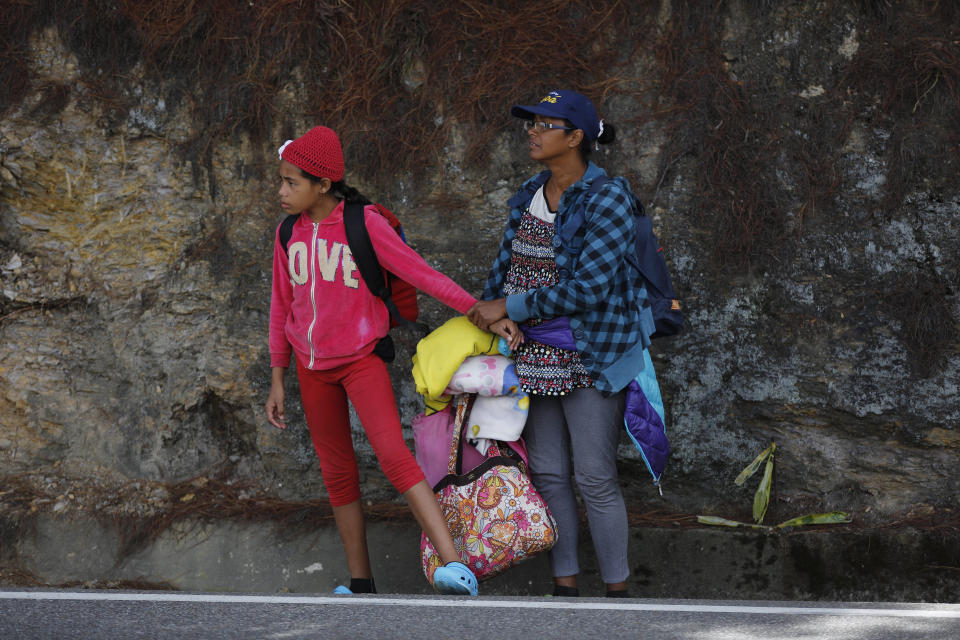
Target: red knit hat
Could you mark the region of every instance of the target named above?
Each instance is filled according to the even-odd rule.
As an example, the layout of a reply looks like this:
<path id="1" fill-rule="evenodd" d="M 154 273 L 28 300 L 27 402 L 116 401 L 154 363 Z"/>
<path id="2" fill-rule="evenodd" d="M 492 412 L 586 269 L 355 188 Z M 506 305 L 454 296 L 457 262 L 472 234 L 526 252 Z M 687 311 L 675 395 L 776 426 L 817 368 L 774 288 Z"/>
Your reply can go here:
<path id="1" fill-rule="evenodd" d="M 327 178 L 335 182 L 342 180 L 344 173 L 344 160 L 340 141 L 335 132 L 325 126 L 317 126 L 295 140 L 286 142 L 279 150 L 280 158 L 287 161 L 317 178 Z"/>

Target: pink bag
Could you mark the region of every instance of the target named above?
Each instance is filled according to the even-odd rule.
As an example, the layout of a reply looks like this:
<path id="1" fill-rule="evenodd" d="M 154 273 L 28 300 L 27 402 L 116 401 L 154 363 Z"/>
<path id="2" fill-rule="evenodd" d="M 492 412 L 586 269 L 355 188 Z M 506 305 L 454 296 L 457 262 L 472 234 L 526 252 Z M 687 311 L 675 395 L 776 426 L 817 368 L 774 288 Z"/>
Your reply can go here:
<path id="1" fill-rule="evenodd" d="M 416 460 L 424 472 L 428 483 L 432 488 L 447 474 L 449 455 L 454 426 L 454 414 L 449 404 L 444 410 L 430 415 L 418 414 L 412 422 Z M 463 466 L 471 470 L 486 458 L 468 443 L 464 443 Z"/>
<path id="2" fill-rule="evenodd" d="M 459 472 L 465 466 L 460 458 L 462 427 L 466 421 L 474 395 L 459 396 L 456 404 L 452 437 L 448 442 L 448 472 L 434 488 L 446 522 L 461 560 L 472 570 L 478 580 L 488 579 L 520 562 L 552 548 L 556 538 L 557 526 L 546 504 L 531 483 L 526 463 L 520 455 L 501 442 L 491 446 L 484 461 L 466 474 Z M 429 582 L 433 584 L 433 573 L 442 563 L 431 542 L 422 532 L 420 545 L 423 570 Z"/>
<path id="3" fill-rule="evenodd" d="M 455 417 L 452 406 L 456 403 L 452 402 L 441 411 L 428 416 L 422 413 L 413 418 L 412 424 L 415 456 L 416 460 L 424 472 L 428 483 L 432 488 L 447 475 L 451 444 L 453 440 Z M 463 448 L 463 456 L 462 469 L 471 470 L 483 462 L 487 458 L 465 440 Z M 522 439 L 507 444 L 527 462 L 527 452 Z"/>

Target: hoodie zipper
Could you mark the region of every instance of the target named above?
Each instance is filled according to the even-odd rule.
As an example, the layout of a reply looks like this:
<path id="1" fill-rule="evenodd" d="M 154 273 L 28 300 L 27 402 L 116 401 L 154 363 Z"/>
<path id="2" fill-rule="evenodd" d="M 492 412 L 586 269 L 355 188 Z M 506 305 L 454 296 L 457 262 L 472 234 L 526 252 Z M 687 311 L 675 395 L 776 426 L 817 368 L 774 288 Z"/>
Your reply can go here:
<path id="1" fill-rule="evenodd" d="M 313 223 L 313 231 L 311 244 L 313 255 L 308 251 L 308 259 L 310 262 L 310 297 L 313 313 L 313 318 L 308 328 L 307 335 L 308 342 L 310 349 L 310 359 L 308 369 L 313 369 L 315 353 L 312 338 L 312 333 L 317 320 L 317 309 L 315 293 L 316 279 L 315 275 L 316 265 L 316 248 L 319 223 Z"/>

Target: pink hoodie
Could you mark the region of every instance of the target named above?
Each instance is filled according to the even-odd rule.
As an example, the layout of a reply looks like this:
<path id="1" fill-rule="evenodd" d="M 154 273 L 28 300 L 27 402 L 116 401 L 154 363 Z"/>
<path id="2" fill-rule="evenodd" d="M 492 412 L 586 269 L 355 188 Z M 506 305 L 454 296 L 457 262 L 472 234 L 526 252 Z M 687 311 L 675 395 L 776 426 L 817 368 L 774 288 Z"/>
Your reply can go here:
<path id="1" fill-rule="evenodd" d="M 269 338 L 272 367 L 288 367 L 292 350 L 300 363 L 312 370 L 325 370 L 357 360 L 371 353 L 377 341 L 388 333 L 390 316 L 384 304 L 369 291 L 352 259 L 343 224 L 343 205 L 342 201 L 323 222 L 313 223 L 305 213 L 295 223 L 286 253 L 279 240 L 279 225 L 275 240 Z M 414 250 L 407 246 L 374 207 L 365 207 L 366 226 L 380 265 L 464 315 L 477 300 L 451 279 L 431 268 Z"/>

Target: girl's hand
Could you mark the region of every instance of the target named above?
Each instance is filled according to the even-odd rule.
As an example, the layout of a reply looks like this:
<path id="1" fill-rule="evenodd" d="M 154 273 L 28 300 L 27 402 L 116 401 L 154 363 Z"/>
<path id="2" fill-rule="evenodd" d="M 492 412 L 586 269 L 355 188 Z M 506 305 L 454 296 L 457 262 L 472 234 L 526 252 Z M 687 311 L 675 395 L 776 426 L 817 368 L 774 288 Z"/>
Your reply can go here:
<path id="1" fill-rule="evenodd" d="M 524 335 L 516 323 L 508 318 L 505 318 L 490 325 L 489 330 L 507 340 L 508 346 L 511 351 L 515 351 L 518 346 L 524 342 Z"/>
<path id="2" fill-rule="evenodd" d="M 499 299 L 490 301 L 478 301 L 468 310 L 467 315 L 471 322 L 484 331 L 489 331 L 491 324 L 507 317 L 506 301 L 504 297 Z"/>
<path id="3" fill-rule="evenodd" d="M 274 368 L 274 373 L 270 391 L 265 407 L 268 421 L 277 428 L 282 429 L 286 428 L 284 405 L 285 395 L 283 381 L 283 368 Z M 278 377 L 277 373 L 277 369 L 281 369 Z"/>

